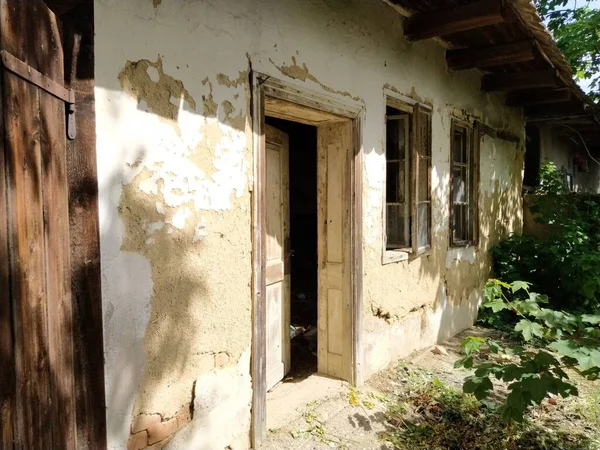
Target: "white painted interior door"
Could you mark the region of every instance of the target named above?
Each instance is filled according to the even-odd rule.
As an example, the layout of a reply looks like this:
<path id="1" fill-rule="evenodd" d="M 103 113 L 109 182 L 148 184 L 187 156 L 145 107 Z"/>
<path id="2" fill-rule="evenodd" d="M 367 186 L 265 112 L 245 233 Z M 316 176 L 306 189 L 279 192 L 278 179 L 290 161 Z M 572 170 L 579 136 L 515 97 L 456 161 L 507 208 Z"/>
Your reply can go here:
<path id="1" fill-rule="evenodd" d="M 266 124 L 266 199 L 265 203 L 266 213 L 266 350 L 266 374 L 267 390 L 271 388 L 285 376 L 290 368 L 291 355 L 290 332 L 290 308 L 289 241 L 289 139 L 287 134 Z"/>

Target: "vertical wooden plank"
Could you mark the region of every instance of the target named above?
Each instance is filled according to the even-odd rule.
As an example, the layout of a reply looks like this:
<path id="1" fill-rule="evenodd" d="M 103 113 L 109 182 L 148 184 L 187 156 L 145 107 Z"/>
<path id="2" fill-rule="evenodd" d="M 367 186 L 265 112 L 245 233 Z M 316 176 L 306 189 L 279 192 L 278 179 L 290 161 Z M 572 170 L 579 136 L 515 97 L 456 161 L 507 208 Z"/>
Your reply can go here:
<path id="1" fill-rule="evenodd" d="M 65 79 L 70 88 L 74 90 L 77 103 L 77 139 L 67 142 L 67 160 L 69 201 L 71 284 L 74 336 L 74 386 L 76 407 L 77 447 L 81 449 L 106 449 L 106 424 L 101 286 L 98 210 L 98 190 L 96 160 L 95 105 L 94 92 L 94 9 L 93 0 L 81 0 L 79 6 L 61 17 L 63 24 L 63 44 L 65 55 Z"/>
<path id="2" fill-rule="evenodd" d="M 41 150 L 42 160 L 43 211 L 46 252 L 46 285 L 47 293 L 50 376 L 49 381 L 52 395 L 53 441 L 56 448 L 67 449 L 75 449 L 73 380 L 72 315 L 70 285 L 69 241 L 69 224 L 67 190 L 65 116 L 65 107 L 64 102 L 40 91 Z"/>
<path id="3" fill-rule="evenodd" d="M 68 190 L 66 166 L 66 142 L 65 103 L 40 89 L 39 93 L 40 117 L 40 143 L 42 167 L 42 196 L 44 228 L 49 358 L 49 380 L 53 421 L 52 426 L 53 443 L 55 447 L 67 450 L 75 448 L 75 419 L 73 391 L 73 382 L 72 313 L 70 287 Z M 47 76 L 61 84 L 64 84 L 64 58 L 58 21 L 55 15 L 43 4 L 36 5 L 38 45 L 34 52 L 37 67 Z"/>
<path id="4" fill-rule="evenodd" d="M 262 81 L 251 72 L 250 77 L 252 102 L 253 146 L 253 170 L 254 176 L 252 196 L 252 205 L 253 253 L 252 257 L 253 271 L 252 283 L 253 295 L 253 320 L 252 353 L 251 365 L 253 389 L 252 404 L 251 440 L 252 448 L 258 448 L 266 434 L 266 338 L 265 334 L 266 322 L 266 306 L 264 297 L 266 285 L 265 238 L 265 226 L 266 222 L 265 209 L 265 185 L 266 173 L 265 160 L 266 152 L 264 112 L 265 98 L 264 91 L 261 85 Z"/>
<path id="5" fill-rule="evenodd" d="M 11 252 L 11 287 L 13 285 L 16 376 L 18 381 L 16 389 L 16 441 L 25 448 L 32 449 L 52 447 L 51 425 L 52 421 L 49 383 L 49 359 L 48 350 L 46 289 L 42 205 L 39 106 L 38 89 L 6 71 L 4 77 L 5 99 L 7 109 L 6 122 L 6 150 L 8 158 L 7 164 L 10 179 L 11 193 L 9 200 L 10 227 L 9 231 Z"/>
<path id="6" fill-rule="evenodd" d="M 449 235 L 449 246 L 452 247 L 454 246 L 453 228 L 454 218 L 454 206 L 453 208 L 454 190 L 453 188 L 454 184 L 454 137 L 456 129 L 455 121 L 451 119 L 450 137 L 449 166 L 449 197 L 448 201 L 449 207 L 449 225 L 448 229 Z"/>
<path id="7" fill-rule="evenodd" d="M 317 309 L 318 327 L 317 354 L 318 356 L 318 373 L 327 373 L 328 362 L 328 358 L 327 307 L 327 258 L 327 195 L 327 150 L 324 132 L 324 125 L 317 127 L 317 227 L 318 295 Z"/>
<path id="8" fill-rule="evenodd" d="M 480 187 L 479 189 L 480 179 L 480 149 L 481 143 L 480 122 L 476 120 L 472 132 L 473 145 L 472 152 L 472 166 L 473 186 L 472 194 L 473 198 L 472 205 L 473 229 L 473 245 L 478 246 L 479 242 L 480 231 L 479 226 L 480 222 L 479 217 L 479 195 Z"/>
<path id="9" fill-rule="evenodd" d="M 417 255 L 418 249 L 418 231 L 419 227 L 418 220 L 418 207 L 417 207 L 419 196 L 418 178 L 419 170 L 419 157 L 418 150 L 421 145 L 421 136 L 419 123 L 421 116 L 421 107 L 419 103 L 415 103 L 413 108 L 412 121 L 412 129 L 409 149 L 411 161 L 410 173 L 412 190 L 410 198 L 411 222 L 411 244 L 413 255 Z"/>
<path id="10" fill-rule="evenodd" d="M 15 386 L 14 374 L 15 370 L 14 361 L 14 353 L 12 335 L 12 327 L 11 296 L 9 278 L 9 252 L 7 186 L 8 180 L 5 159 L 4 128 L 4 114 L 0 114 L 0 381 L 0 448 L 12 449 L 13 437 L 13 421 L 15 404 L 14 393 Z M 0 111 L 3 111 L 4 102 L 2 93 L 4 89 L 0 88 Z M 3 77 L 3 74 L 0 78 L 0 84 Z"/>
<path id="11" fill-rule="evenodd" d="M 362 184 L 363 170 L 362 128 L 364 109 L 352 122 L 352 150 L 351 154 L 352 160 L 351 181 L 353 201 L 351 216 L 353 220 L 351 233 L 352 249 L 351 247 L 352 288 L 352 384 L 359 386 L 364 383 L 363 369 L 362 335 L 363 329 L 363 260 L 362 256 L 363 244 L 362 240 L 363 232 Z"/>
<path id="12" fill-rule="evenodd" d="M 342 212 L 342 233 L 344 237 L 341 242 L 342 252 L 342 303 L 341 307 L 342 325 L 341 339 L 342 343 L 342 378 L 347 381 L 352 381 L 353 365 L 352 339 L 353 319 L 352 300 L 353 296 L 352 277 L 353 266 L 352 249 L 352 201 L 353 197 L 352 188 L 352 165 L 353 161 L 352 136 L 352 120 L 347 120 L 338 124 L 339 130 L 339 138 L 341 149 L 340 158 L 343 162 L 341 174 L 342 195 L 340 200 Z"/>

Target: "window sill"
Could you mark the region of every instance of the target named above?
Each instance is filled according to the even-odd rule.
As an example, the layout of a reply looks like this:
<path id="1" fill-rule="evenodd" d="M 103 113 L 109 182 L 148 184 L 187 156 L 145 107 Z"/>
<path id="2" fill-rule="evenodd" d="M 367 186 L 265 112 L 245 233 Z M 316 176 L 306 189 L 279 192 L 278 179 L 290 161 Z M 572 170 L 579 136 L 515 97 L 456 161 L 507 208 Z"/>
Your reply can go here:
<path id="1" fill-rule="evenodd" d="M 383 265 L 405 261 L 408 261 L 410 253 L 406 251 L 396 250 L 386 250 L 383 255 L 382 262 Z"/>
<path id="2" fill-rule="evenodd" d="M 458 243 L 452 244 L 448 247 L 451 249 L 466 249 L 472 247 L 476 249 L 477 249 L 478 245 L 479 244 L 471 243 Z"/>

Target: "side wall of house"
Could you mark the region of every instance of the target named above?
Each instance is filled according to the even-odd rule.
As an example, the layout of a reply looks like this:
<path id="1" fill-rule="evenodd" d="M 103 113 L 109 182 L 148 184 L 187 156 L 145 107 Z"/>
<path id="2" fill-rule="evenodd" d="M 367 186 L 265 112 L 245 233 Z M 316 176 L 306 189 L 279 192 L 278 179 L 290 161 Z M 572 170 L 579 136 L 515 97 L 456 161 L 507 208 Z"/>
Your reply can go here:
<path id="1" fill-rule="evenodd" d="M 548 125 L 540 127 L 541 147 L 541 160 L 542 164 L 547 160 L 554 162 L 557 168 L 573 176 L 573 186 L 576 191 L 581 192 L 587 192 L 600 193 L 600 165 L 589 158 L 584 147 L 571 140 Z M 580 172 L 574 163 L 574 158 L 577 153 L 588 159 L 588 172 Z"/>
<path id="2" fill-rule="evenodd" d="M 402 38 L 402 18 L 380 0 L 258 0 L 254 1 L 96 0 L 96 92 L 107 416 L 109 448 L 123 448 L 128 440 L 136 449 L 159 442 L 171 448 L 247 447 L 250 418 L 251 382 L 249 371 L 251 332 L 251 243 L 252 136 L 249 109 L 251 98 L 248 80 L 250 68 L 308 89 L 358 103 L 366 108 L 363 129 L 364 288 L 363 373 L 366 377 L 397 357 L 446 337 L 472 324 L 490 263 L 485 251 L 502 236 L 521 227 L 521 189 L 523 147 L 485 136 L 481 144 L 481 243 L 479 248 L 448 249 L 449 158 L 451 117 L 478 118 L 488 125 L 524 135 L 521 113 L 506 108 L 500 96 L 482 95 L 476 72 L 448 73 L 442 48 L 432 42 L 409 44 Z M 413 261 L 382 265 L 385 110 L 384 87 L 432 105 L 433 203 L 432 252 Z"/>

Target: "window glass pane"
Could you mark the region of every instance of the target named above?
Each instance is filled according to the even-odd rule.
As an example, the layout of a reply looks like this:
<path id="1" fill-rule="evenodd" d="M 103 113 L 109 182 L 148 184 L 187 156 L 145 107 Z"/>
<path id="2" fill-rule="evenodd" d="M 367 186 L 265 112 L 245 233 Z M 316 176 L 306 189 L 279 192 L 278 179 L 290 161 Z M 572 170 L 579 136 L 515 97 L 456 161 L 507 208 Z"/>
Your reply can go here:
<path id="1" fill-rule="evenodd" d="M 453 141 L 453 161 L 461 163 L 467 163 L 466 146 L 466 137 L 464 132 L 455 131 Z"/>
<path id="2" fill-rule="evenodd" d="M 418 191 L 418 201 L 425 201 L 429 200 L 430 195 L 429 182 L 429 158 L 419 158 Z"/>
<path id="3" fill-rule="evenodd" d="M 429 213 L 429 203 L 418 204 L 418 235 L 417 239 L 418 249 L 429 245 L 429 236 L 428 232 L 430 220 Z"/>
<path id="4" fill-rule="evenodd" d="M 394 203 L 399 202 L 400 194 L 399 190 L 400 188 L 400 172 L 399 174 L 400 162 L 388 162 L 386 166 L 387 166 L 386 177 L 386 201 L 390 203 Z"/>
<path id="5" fill-rule="evenodd" d="M 405 248 L 409 246 L 408 239 L 407 218 L 405 214 L 405 205 L 392 205 L 388 204 L 386 213 L 387 223 L 387 237 L 386 248 L 389 249 Z"/>
<path id="6" fill-rule="evenodd" d="M 465 224 L 466 216 L 465 218 L 466 208 L 464 205 L 459 205 L 454 207 L 453 222 L 452 231 L 453 235 L 453 239 L 455 242 L 460 241 L 466 241 Z"/>
<path id="7" fill-rule="evenodd" d="M 467 198 L 466 168 L 462 167 L 453 167 L 453 201 L 459 203 L 467 203 Z"/>
<path id="8" fill-rule="evenodd" d="M 388 119 L 386 127 L 386 159 L 391 160 L 404 159 L 406 139 L 404 126 L 404 119 Z"/>

